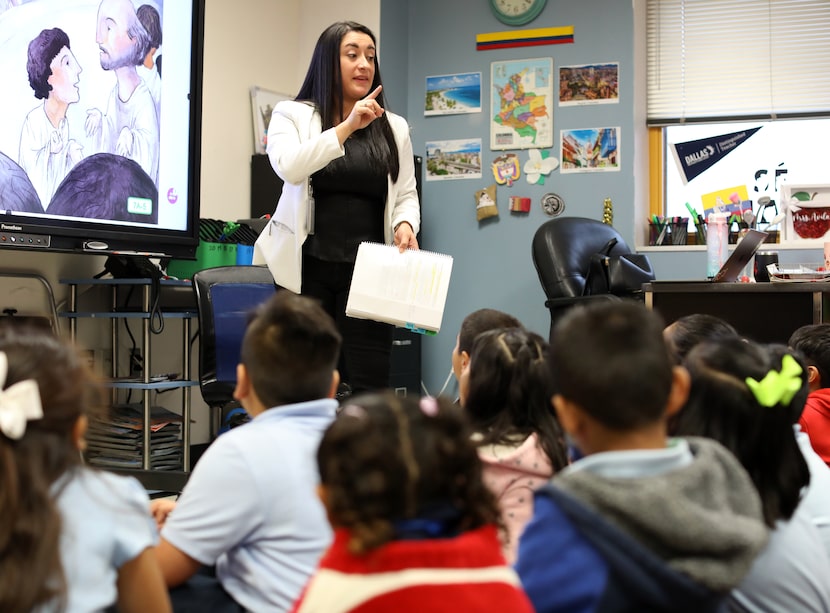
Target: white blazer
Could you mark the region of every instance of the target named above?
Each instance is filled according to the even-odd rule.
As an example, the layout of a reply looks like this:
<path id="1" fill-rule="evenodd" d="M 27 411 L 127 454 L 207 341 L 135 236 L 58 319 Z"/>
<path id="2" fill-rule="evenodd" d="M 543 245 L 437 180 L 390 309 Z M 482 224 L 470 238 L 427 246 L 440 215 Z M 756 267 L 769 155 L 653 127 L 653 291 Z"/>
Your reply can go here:
<path id="1" fill-rule="evenodd" d="M 346 154 L 338 140 L 334 127 L 322 132 L 320 116 L 310 104 L 293 101 L 281 101 L 274 109 L 267 134 L 267 151 L 272 166 L 284 184 L 275 212 L 255 243 L 253 264 L 267 264 L 277 284 L 296 293 L 300 293 L 302 282 L 302 246 L 308 235 L 309 194 L 308 185 L 311 174 L 323 168 L 333 160 Z M 391 125 L 398 151 L 400 169 L 397 183 L 388 180 L 387 197 L 384 215 L 384 239 L 387 244 L 393 244 L 395 227 L 406 220 L 417 234 L 420 224 L 420 208 L 416 188 L 413 154 L 408 125 L 405 119 L 387 111 L 386 116 Z"/>

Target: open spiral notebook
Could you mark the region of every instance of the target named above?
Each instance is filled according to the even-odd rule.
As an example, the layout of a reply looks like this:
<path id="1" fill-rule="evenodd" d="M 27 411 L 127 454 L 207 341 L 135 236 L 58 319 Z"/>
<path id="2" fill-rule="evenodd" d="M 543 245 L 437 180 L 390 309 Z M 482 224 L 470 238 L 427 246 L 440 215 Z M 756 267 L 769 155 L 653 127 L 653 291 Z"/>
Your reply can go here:
<path id="1" fill-rule="evenodd" d="M 389 323 L 425 334 L 436 334 L 440 329 L 449 286 L 453 260 L 451 256 L 423 250 L 407 250 L 402 253 L 394 246 L 368 242 L 362 242 L 358 249 L 352 281 L 346 307 L 346 315 L 357 318 L 368 319 Z"/>

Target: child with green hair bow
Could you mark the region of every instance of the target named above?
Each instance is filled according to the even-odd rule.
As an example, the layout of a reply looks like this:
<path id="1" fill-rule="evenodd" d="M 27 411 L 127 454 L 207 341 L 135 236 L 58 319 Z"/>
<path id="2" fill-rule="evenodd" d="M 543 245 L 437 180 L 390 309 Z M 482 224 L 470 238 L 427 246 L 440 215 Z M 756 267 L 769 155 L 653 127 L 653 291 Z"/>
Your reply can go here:
<path id="1" fill-rule="evenodd" d="M 798 355 L 782 345 L 763 346 L 740 338 L 694 346 L 684 362 L 692 377 L 689 399 L 677 418 L 674 434 L 703 436 L 717 440 L 735 454 L 752 479 L 761 498 L 765 523 L 771 530 L 769 543 L 756 560 L 749 574 L 730 596 L 733 608 L 754 611 L 830 610 L 830 497 L 823 493 L 830 490 L 830 471 L 812 449 L 797 425 L 808 394 L 807 372 Z"/>
<path id="2" fill-rule="evenodd" d="M 747 376 L 745 380 L 746 384 L 754 395 L 759 404 L 766 407 L 773 407 L 780 403 L 788 404 L 797 393 L 803 389 L 804 383 L 802 376 L 804 370 L 790 354 L 786 354 L 781 358 L 781 371 L 771 370 L 759 381 Z"/>

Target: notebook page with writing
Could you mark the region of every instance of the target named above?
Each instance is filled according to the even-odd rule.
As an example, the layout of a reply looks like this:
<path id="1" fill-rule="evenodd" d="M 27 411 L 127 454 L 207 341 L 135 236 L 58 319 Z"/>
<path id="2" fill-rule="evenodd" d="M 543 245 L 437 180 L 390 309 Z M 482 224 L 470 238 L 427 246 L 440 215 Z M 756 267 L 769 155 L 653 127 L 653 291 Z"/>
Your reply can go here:
<path id="1" fill-rule="evenodd" d="M 451 274 L 453 260 L 451 256 L 422 250 L 407 250 L 400 254 L 397 247 L 375 243 L 363 242 L 358 249 L 352 281 L 346 307 L 346 315 L 357 318 L 369 319 L 390 323 L 419 331 L 438 332 L 441 325 Z"/>

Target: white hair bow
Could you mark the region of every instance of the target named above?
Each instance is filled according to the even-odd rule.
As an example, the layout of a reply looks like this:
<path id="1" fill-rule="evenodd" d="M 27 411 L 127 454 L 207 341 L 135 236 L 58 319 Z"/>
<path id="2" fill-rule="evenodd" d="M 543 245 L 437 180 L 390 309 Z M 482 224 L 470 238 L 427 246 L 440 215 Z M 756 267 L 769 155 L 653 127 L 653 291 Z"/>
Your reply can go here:
<path id="1" fill-rule="evenodd" d="M 24 435 L 28 421 L 40 419 L 44 416 L 38 386 L 35 380 L 29 379 L 16 383 L 5 389 L 1 389 L 5 384 L 8 368 L 8 358 L 4 352 L 0 352 L 0 430 L 8 438 L 18 440 Z"/>

